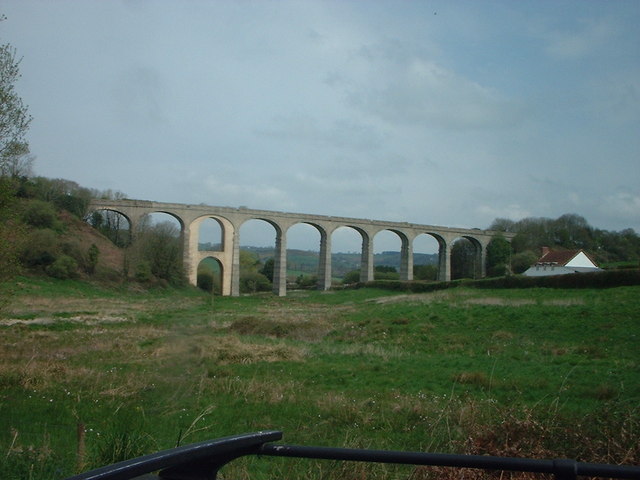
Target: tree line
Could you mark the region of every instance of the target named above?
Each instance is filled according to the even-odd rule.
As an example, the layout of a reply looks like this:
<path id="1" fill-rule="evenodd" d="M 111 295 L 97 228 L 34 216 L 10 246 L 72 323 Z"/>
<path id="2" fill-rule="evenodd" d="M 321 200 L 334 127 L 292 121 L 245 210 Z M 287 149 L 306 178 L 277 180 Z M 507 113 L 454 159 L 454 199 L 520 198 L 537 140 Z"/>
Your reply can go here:
<path id="1" fill-rule="evenodd" d="M 512 267 L 517 274 L 526 266 L 530 266 L 540 255 L 540 248 L 546 246 L 557 249 L 572 250 L 582 249 L 592 256 L 596 262 L 602 266 L 628 265 L 637 267 L 640 260 L 640 237 L 633 229 L 629 228 L 618 231 L 610 231 L 592 227 L 583 216 L 575 214 L 565 214 L 555 219 L 540 217 L 530 217 L 515 221 L 499 218 L 491 224 L 489 229 L 517 234 L 511 243 L 513 252 Z"/>

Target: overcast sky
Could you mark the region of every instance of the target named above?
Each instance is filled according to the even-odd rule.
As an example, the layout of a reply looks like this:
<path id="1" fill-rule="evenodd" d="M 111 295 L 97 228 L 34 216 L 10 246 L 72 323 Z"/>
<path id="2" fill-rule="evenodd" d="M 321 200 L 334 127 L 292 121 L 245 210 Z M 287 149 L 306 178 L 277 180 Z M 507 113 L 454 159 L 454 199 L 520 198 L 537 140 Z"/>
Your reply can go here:
<path id="1" fill-rule="evenodd" d="M 38 175 L 73 180 L 88 188 L 119 190 L 134 199 L 252 208 L 452 226 L 487 228 L 497 216 L 516 220 L 530 216 L 555 218 L 564 213 L 582 214 L 595 228 L 640 230 L 640 1 L 615 1 L 301 1 L 3 0 L 0 10 L 8 19 L 0 24 L 0 41 L 11 43 L 23 59 L 18 90 L 34 119 L 28 136 Z"/>

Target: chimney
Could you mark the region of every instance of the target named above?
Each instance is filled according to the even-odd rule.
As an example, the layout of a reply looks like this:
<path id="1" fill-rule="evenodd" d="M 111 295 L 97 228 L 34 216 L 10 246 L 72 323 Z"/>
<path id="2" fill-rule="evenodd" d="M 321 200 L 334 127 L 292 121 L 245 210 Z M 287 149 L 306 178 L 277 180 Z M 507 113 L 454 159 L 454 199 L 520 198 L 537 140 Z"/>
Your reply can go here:
<path id="1" fill-rule="evenodd" d="M 541 247 L 542 252 L 541 253 L 541 258 L 548 254 L 550 250 L 550 248 L 546 246 L 542 246 L 544 247 Z"/>

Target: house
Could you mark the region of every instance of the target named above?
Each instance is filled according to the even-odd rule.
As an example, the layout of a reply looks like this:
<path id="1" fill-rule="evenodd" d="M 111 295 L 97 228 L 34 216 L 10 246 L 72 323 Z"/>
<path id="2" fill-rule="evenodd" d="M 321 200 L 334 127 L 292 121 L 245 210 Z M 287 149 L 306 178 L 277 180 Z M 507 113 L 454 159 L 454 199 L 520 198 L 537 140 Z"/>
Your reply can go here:
<path id="1" fill-rule="evenodd" d="M 574 250 L 554 251 L 547 247 L 542 247 L 542 255 L 535 264 L 525 271 L 523 275 L 530 276 L 544 276 L 601 271 L 601 270 L 586 252 L 582 250 Z"/>

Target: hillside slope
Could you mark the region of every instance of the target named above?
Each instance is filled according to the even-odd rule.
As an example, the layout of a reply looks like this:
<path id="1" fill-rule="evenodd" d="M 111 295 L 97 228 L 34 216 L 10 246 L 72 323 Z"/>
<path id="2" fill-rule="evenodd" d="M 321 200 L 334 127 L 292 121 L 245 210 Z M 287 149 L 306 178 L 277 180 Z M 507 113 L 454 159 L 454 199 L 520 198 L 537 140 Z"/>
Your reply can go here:
<path id="1" fill-rule="evenodd" d="M 61 235 L 61 241 L 79 246 L 82 251 L 86 251 L 93 243 L 99 248 L 98 266 L 98 270 L 109 270 L 118 272 L 122 272 L 124 264 L 125 256 L 124 250 L 118 247 L 110 240 L 88 224 L 68 212 L 62 210 L 58 216 L 65 226 L 65 231 Z"/>

